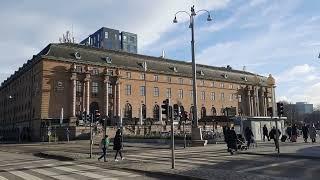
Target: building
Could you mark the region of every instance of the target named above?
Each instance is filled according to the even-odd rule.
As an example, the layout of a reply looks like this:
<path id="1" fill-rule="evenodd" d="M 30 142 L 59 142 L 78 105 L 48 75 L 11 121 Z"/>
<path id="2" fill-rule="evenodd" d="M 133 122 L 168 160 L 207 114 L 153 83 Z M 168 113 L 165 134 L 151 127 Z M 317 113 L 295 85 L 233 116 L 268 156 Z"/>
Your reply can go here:
<path id="1" fill-rule="evenodd" d="M 82 44 L 89 45 L 94 47 L 99 48 L 114 50 L 120 50 L 131 53 L 137 53 L 137 35 L 129 32 L 119 32 L 119 30 L 112 29 L 104 27 L 101 28 L 94 33 L 79 43 Z"/>
<path id="2" fill-rule="evenodd" d="M 0 85 L 0 132 L 12 137 L 22 133 L 35 140 L 39 140 L 43 134 L 43 128 L 53 125 L 58 125 L 61 117 L 61 111 L 63 107 L 63 124 L 69 127 L 77 128 L 77 121 L 82 118 L 83 111 L 92 112 L 99 110 L 102 116 L 110 117 L 111 125 L 119 123 L 121 117 L 123 123 L 141 124 L 146 119 L 151 119 L 159 124 L 164 124 L 164 119 L 161 113 L 161 105 L 164 99 L 170 98 L 173 104 L 178 104 L 183 111 L 192 113 L 192 63 L 111 50 L 75 44 L 62 43 L 60 44 L 50 44 L 39 53 L 29 60 L 11 76 Z M 222 67 L 215 67 L 197 64 L 198 105 L 199 118 L 210 116 L 223 115 L 226 108 L 235 109 L 234 113 L 238 116 L 267 116 L 267 107 L 274 106 L 274 92 L 275 82 L 272 76 L 265 77 L 248 72 Z"/>
<path id="3" fill-rule="evenodd" d="M 309 114 L 313 112 L 313 104 L 309 104 L 306 102 L 296 102 L 295 107 L 297 114 L 300 115 Z"/>

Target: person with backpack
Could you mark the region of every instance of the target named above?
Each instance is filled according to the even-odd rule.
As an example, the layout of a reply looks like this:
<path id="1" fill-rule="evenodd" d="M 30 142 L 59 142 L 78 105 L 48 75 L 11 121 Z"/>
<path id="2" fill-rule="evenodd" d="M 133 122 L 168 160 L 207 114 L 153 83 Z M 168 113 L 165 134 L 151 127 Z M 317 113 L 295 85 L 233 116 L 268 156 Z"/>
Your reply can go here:
<path id="1" fill-rule="evenodd" d="M 100 159 L 104 158 L 104 162 L 106 162 L 106 157 L 107 149 L 109 145 L 109 141 L 110 143 L 108 136 L 109 135 L 105 135 L 105 136 L 101 141 L 100 146 L 102 150 L 102 154 L 98 159 L 100 162 Z"/>

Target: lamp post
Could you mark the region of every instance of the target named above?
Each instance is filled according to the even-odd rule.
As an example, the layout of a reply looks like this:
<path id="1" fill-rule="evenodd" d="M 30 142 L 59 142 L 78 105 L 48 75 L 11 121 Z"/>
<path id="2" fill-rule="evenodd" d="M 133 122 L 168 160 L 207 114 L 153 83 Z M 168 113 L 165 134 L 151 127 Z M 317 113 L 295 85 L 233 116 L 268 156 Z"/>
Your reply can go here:
<path id="1" fill-rule="evenodd" d="M 197 94 L 196 75 L 196 65 L 195 58 L 194 39 L 194 18 L 197 14 L 199 12 L 204 11 L 208 14 L 207 19 L 207 21 L 212 21 L 212 19 L 209 11 L 205 10 L 200 10 L 196 12 L 195 13 L 194 4 L 191 8 L 191 13 L 189 13 L 185 11 L 179 11 L 175 13 L 175 17 L 174 18 L 173 23 L 177 23 L 177 14 L 182 13 L 183 13 L 187 14 L 190 18 L 190 23 L 189 28 L 191 28 L 191 45 L 192 61 L 192 65 L 193 85 L 193 114 L 192 112 L 193 118 L 193 122 L 194 120 L 192 131 L 192 139 L 195 140 L 202 140 L 201 134 L 201 130 L 198 127 L 198 121 L 197 102 Z M 197 135 L 195 134 L 196 132 L 197 134 Z"/>

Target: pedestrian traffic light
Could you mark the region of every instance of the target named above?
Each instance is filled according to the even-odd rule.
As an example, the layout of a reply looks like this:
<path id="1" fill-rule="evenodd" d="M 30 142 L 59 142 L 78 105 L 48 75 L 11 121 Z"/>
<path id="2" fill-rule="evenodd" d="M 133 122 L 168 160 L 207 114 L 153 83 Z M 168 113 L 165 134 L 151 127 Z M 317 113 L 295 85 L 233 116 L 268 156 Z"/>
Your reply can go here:
<path id="1" fill-rule="evenodd" d="M 283 116 L 284 110 L 283 104 L 284 103 L 280 102 L 278 103 L 277 104 L 277 109 L 278 115 L 279 117 Z"/>
<path id="2" fill-rule="evenodd" d="M 268 115 L 271 117 L 273 117 L 273 108 L 272 107 L 268 107 L 267 110 Z"/>
<path id="3" fill-rule="evenodd" d="M 181 114 L 179 105 L 178 104 L 174 104 L 173 107 L 173 113 L 175 114 L 173 114 L 175 118 L 180 117 Z"/>
<path id="4" fill-rule="evenodd" d="M 164 103 L 161 105 L 162 110 L 162 114 L 167 115 L 168 115 L 169 100 L 170 99 L 166 99 L 162 102 Z"/>

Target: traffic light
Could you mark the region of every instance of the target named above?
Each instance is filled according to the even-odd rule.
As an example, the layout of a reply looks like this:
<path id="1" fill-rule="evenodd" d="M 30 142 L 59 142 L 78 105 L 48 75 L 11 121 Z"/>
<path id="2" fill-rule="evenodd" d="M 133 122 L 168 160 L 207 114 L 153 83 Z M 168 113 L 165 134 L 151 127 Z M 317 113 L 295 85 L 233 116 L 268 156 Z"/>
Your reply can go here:
<path id="1" fill-rule="evenodd" d="M 172 119 L 173 117 L 173 110 L 172 106 L 169 106 L 169 113 L 168 111 L 169 115 L 168 113 L 168 118 Z"/>
<path id="2" fill-rule="evenodd" d="M 170 99 L 166 99 L 162 102 L 164 103 L 161 105 L 162 110 L 162 114 L 167 115 L 168 115 L 169 100 Z"/>
<path id="3" fill-rule="evenodd" d="M 280 102 L 278 103 L 277 104 L 277 109 L 278 115 L 279 117 L 283 116 L 284 110 L 283 104 L 284 103 Z"/>
<path id="4" fill-rule="evenodd" d="M 273 108 L 272 107 L 268 107 L 267 110 L 268 115 L 271 117 L 273 117 Z"/>
<path id="5" fill-rule="evenodd" d="M 100 117 L 100 113 L 99 110 L 95 110 L 94 117 L 94 121 L 99 121 Z"/>
<path id="6" fill-rule="evenodd" d="M 85 120 L 86 118 L 86 111 L 83 111 L 82 114 L 82 120 Z"/>
<path id="7" fill-rule="evenodd" d="M 173 106 L 173 110 L 174 116 L 175 118 L 180 117 L 181 114 L 179 105 L 178 104 L 174 104 Z"/>

